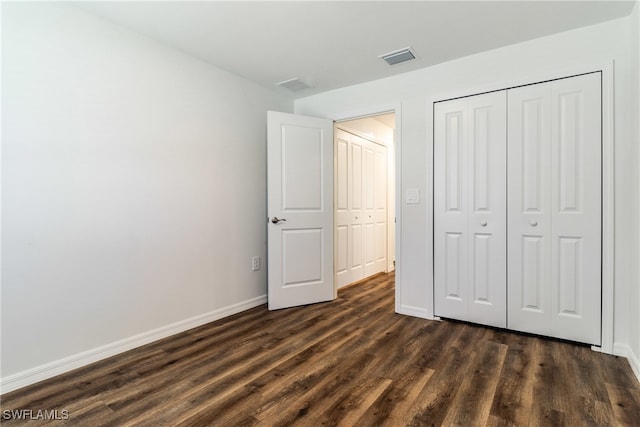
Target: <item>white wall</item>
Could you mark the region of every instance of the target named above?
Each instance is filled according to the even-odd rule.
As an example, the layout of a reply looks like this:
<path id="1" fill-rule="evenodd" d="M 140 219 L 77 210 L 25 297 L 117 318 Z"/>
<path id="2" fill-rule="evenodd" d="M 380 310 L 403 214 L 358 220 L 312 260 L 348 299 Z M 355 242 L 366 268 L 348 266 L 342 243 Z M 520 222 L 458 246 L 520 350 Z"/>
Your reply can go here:
<path id="1" fill-rule="evenodd" d="M 62 3 L 2 3 L 2 125 L 2 369 L 3 391 L 87 361 L 265 301 L 266 271 L 251 272 L 251 256 L 266 256 L 266 109 L 292 111 L 293 103 L 261 87 Z"/>
<path id="2" fill-rule="evenodd" d="M 401 290 L 397 307 L 403 312 L 428 315 L 431 310 L 432 243 L 430 237 L 431 165 L 428 161 L 427 144 L 428 139 L 427 100 L 431 97 L 461 95 L 477 92 L 507 82 L 524 82 L 531 76 L 562 74 L 563 70 L 582 64 L 600 63 L 615 60 L 615 193 L 616 199 L 615 230 L 615 341 L 622 343 L 629 343 L 630 308 L 628 302 L 633 285 L 633 269 L 638 257 L 633 248 L 637 235 L 630 235 L 629 231 L 637 219 L 634 215 L 634 195 L 638 190 L 638 180 L 629 180 L 637 166 L 637 156 L 630 136 L 631 124 L 634 119 L 629 110 L 631 81 L 630 70 L 630 18 L 624 18 L 498 49 L 390 78 L 323 93 L 295 101 L 296 113 L 326 117 L 342 117 L 345 112 L 364 109 L 372 105 L 401 103 L 400 141 L 401 168 L 398 172 L 402 191 L 398 196 L 401 200 L 407 188 L 419 188 L 422 202 L 416 205 L 401 204 L 399 215 L 401 222 L 401 246 L 399 250 L 398 274 Z"/>
<path id="3" fill-rule="evenodd" d="M 631 51 L 632 61 L 631 76 L 633 97 L 631 107 L 632 141 L 636 151 L 634 156 L 636 160 L 635 175 L 634 179 L 637 184 L 634 215 L 636 220 L 633 234 L 637 237 L 631 252 L 633 257 L 630 264 L 635 267 L 631 280 L 631 289 L 629 301 L 630 323 L 630 344 L 632 364 L 639 379 L 640 377 L 640 172 L 638 166 L 640 162 L 640 2 L 636 2 L 631 19 Z"/>

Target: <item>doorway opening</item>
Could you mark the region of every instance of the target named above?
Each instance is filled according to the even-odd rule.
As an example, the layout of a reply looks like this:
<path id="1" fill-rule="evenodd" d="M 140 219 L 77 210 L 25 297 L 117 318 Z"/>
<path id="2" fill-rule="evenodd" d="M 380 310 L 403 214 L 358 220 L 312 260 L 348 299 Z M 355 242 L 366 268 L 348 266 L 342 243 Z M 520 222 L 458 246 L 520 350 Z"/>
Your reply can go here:
<path id="1" fill-rule="evenodd" d="M 341 121 L 334 123 L 334 259 L 336 283 L 336 290 L 380 273 L 387 273 L 395 270 L 395 176 L 395 143 L 396 113 L 390 112 Z"/>

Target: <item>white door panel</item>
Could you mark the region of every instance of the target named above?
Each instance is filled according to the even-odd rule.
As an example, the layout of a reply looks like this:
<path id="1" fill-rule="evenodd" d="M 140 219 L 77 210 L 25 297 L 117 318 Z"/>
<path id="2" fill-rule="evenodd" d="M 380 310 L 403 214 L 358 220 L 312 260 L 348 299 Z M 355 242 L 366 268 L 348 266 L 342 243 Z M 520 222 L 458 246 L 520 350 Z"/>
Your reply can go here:
<path id="1" fill-rule="evenodd" d="M 336 213 L 336 283 L 338 287 L 351 281 L 350 262 L 350 255 L 351 235 L 349 216 L 349 157 L 348 153 L 349 147 L 348 141 L 336 133 L 336 171 L 335 175 L 336 183 L 335 187 Z"/>
<path id="2" fill-rule="evenodd" d="M 348 142 L 338 137 L 336 144 L 336 212 L 339 213 L 346 212 L 348 208 Z"/>
<path id="3" fill-rule="evenodd" d="M 552 283 L 554 288 L 552 328 L 555 336 L 567 339 L 600 345 L 601 274 L 601 125 L 600 72 L 552 82 L 552 117 L 551 197 L 552 249 L 551 257 Z"/>
<path id="4" fill-rule="evenodd" d="M 547 335 L 551 329 L 551 267 L 550 263 L 551 243 L 551 225 L 550 221 L 551 201 L 550 183 L 551 175 L 550 166 L 551 144 L 551 95 L 550 86 L 532 85 L 508 91 L 509 118 L 508 123 L 508 234 L 509 261 L 508 270 L 508 327 L 511 329 Z"/>
<path id="5" fill-rule="evenodd" d="M 374 144 L 375 150 L 374 171 L 374 208 L 372 214 L 375 225 L 375 266 L 374 273 L 383 272 L 387 270 L 387 211 L 388 196 L 387 192 L 388 188 L 387 161 L 387 147 L 378 144 Z"/>
<path id="6" fill-rule="evenodd" d="M 269 215 L 268 236 L 268 297 L 269 309 L 276 309 L 331 300 L 335 297 L 333 267 L 333 139 L 332 121 L 269 111 L 268 116 L 268 208 Z"/>
<path id="7" fill-rule="evenodd" d="M 580 76 L 509 90 L 509 253 L 514 254 L 509 261 L 509 328 L 598 345 L 600 341 L 601 285 L 601 161 L 600 73 Z"/>
<path id="8" fill-rule="evenodd" d="M 364 202 L 364 210 L 362 214 L 365 232 L 364 249 L 365 258 L 364 263 L 364 278 L 375 274 L 375 246 L 376 242 L 375 235 L 375 221 L 373 217 L 375 201 L 374 202 L 375 190 L 375 157 L 374 144 L 367 141 L 363 141 L 364 151 Z"/>
<path id="9" fill-rule="evenodd" d="M 434 151 L 434 241 L 435 315 L 448 317 L 502 327 L 506 326 L 506 120 L 506 93 L 502 91 L 439 103 L 435 106 Z"/>
<path id="10" fill-rule="evenodd" d="M 506 92 L 502 91 L 468 98 L 469 129 L 468 133 L 469 207 L 468 224 L 469 236 L 469 320 L 499 327 L 506 327 L 506 136 Z"/>
<path id="11" fill-rule="evenodd" d="M 366 232 L 364 228 L 364 185 L 363 180 L 365 160 L 364 149 L 363 145 L 358 141 L 354 141 L 350 134 L 339 131 L 349 142 L 351 158 L 349 163 L 351 167 L 348 175 L 351 183 L 350 190 L 350 206 L 348 222 L 351 229 L 351 237 L 349 249 L 351 258 L 349 280 L 343 283 L 339 283 L 340 286 L 359 280 L 365 277 L 364 253 L 364 240 Z"/>
<path id="12" fill-rule="evenodd" d="M 364 248 L 365 259 L 364 262 L 364 272 L 365 278 L 375 273 L 375 246 L 376 242 L 375 235 L 375 224 L 367 219 L 364 228 L 365 233 Z"/>
<path id="13" fill-rule="evenodd" d="M 357 223 L 351 225 L 351 244 L 350 248 L 351 252 L 351 269 L 354 273 L 352 276 L 351 281 L 355 281 L 363 278 L 364 271 L 363 266 L 364 259 L 363 252 L 363 244 L 362 244 L 364 237 L 362 224 Z"/>
<path id="14" fill-rule="evenodd" d="M 365 209 L 369 211 L 374 209 L 375 183 L 375 172 L 376 172 L 374 167 L 375 155 L 373 144 L 366 144 L 364 152 L 365 152 L 365 176 L 364 180 L 365 186 Z"/>
<path id="15" fill-rule="evenodd" d="M 464 320 L 468 320 L 467 281 L 468 271 L 467 248 L 468 233 L 467 160 L 467 117 L 468 99 L 462 99 L 435 104 L 434 112 L 434 281 L 434 307 L 436 315 Z"/>
<path id="16" fill-rule="evenodd" d="M 348 273 L 348 226 L 336 226 L 336 272 L 338 287 L 342 277 Z"/>
<path id="17" fill-rule="evenodd" d="M 358 211 L 363 209 L 363 195 L 364 191 L 363 186 L 363 148 L 361 144 L 356 141 L 350 143 L 351 149 L 351 167 L 350 176 L 352 185 L 351 186 L 351 210 Z"/>

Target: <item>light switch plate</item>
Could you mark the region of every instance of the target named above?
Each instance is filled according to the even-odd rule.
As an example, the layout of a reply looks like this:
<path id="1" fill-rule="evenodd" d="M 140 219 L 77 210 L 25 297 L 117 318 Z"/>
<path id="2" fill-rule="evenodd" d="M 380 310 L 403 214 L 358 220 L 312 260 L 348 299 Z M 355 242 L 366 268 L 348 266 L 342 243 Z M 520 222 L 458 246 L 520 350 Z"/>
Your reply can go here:
<path id="1" fill-rule="evenodd" d="M 406 203 L 409 204 L 419 204 L 420 200 L 419 189 L 415 188 L 413 189 L 407 189 L 406 192 Z"/>

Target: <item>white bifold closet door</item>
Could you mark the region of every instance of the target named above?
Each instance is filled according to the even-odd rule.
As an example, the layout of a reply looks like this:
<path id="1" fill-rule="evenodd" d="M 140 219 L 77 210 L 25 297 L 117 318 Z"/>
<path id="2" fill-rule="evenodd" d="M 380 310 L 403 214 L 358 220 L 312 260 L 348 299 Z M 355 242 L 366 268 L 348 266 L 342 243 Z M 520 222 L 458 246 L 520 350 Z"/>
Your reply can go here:
<path id="1" fill-rule="evenodd" d="M 506 90 L 437 103 L 434 108 L 434 307 L 435 315 L 474 322 L 500 327 L 506 327 L 506 185 Z"/>
<path id="2" fill-rule="evenodd" d="M 338 288 L 377 273 L 386 271 L 387 237 L 387 147 L 340 129 L 336 129 L 336 240 L 336 278 Z"/>
<path id="3" fill-rule="evenodd" d="M 511 329 L 600 345 L 601 291 L 601 73 L 594 73 L 508 90 L 508 246 L 509 250 L 508 273 L 508 325 Z"/>

